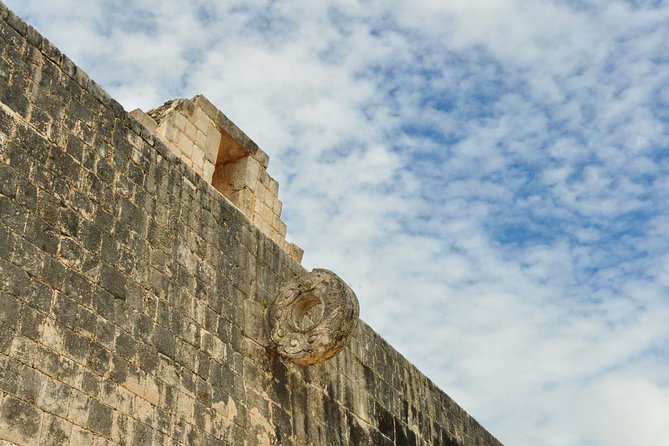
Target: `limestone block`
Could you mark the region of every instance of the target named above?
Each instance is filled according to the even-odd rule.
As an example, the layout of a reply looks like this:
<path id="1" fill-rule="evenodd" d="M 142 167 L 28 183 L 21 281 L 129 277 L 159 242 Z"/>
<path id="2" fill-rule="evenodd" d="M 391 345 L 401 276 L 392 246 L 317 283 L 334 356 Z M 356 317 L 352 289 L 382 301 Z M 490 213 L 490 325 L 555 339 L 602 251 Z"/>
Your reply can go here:
<path id="1" fill-rule="evenodd" d="M 210 120 L 206 113 L 199 106 L 195 110 L 193 122 L 198 129 L 204 133 L 206 133 L 209 125 Z"/>
<path id="2" fill-rule="evenodd" d="M 167 144 L 168 147 L 175 155 L 180 156 L 181 156 L 181 152 L 178 145 L 177 144 L 172 142 Z"/>
<path id="3" fill-rule="evenodd" d="M 176 414 L 181 418 L 187 420 L 191 420 L 192 416 L 194 404 L 194 399 L 190 396 L 182 392 L 178 392 L 178 396 L 176 410 Z"/>
<path id="4" fill-rule="evenodd" d="M 303 255 L 304 251 L 299 247 L 293 243 L 289 243 L 287 251 L 297 262 L 301 262 Z"/>
<path id="5" fill-rule="evenodd" d="M 281 237 L 285 237 L 287 232 L 287 226 L 283 221 L 278 218 L 276 218 L 274 227 L 277 232 Z"/>
<path id="6" fill-rule="evenodd" d="M 273 222 L 274 218 L 274 215 L 271 208 L 269 207 L 264 203 L 263 202 L 262 209 L 262 214 L 263 220 L 264 220 L 271 226 Z"/>
<path id="7" fill-rule="evenodd" d="M 42 412 L 34 407 L 26 403 L 11 396 L 7 396 L 2 403 L 2 407 L 0 407 L 0 437 L 19 445 L 38 444 L 39 440 L 39 432 L 42 416 Z"/>
<path id="8" fill-rule="evenodd" d="M 151 404 L 146 400 L 138 396 L 135 399 L 135 407 L 134 414 L 136 414 L 140 421 L 149 424 L 152 422 L 153 412 L 153 408 Z"/>
<path id="9" fill-rule="evenodd" d="M 174 124 L 174 119 L 171 115 L 165 123 L 161 123 L 160 129 L 163 133 L 166 140 L 174 143 L 178 143 L 178 133 L 179 133 L 177 128 Z"/>
<path id="10" fill-rule="evenodd" d="M 204 151 L 205 150 L 206 142 L 206 134 L 202 132 L 199 128 L 196 132 L 195 143 L 195 145 Z"/>
<path id="11" fill-rule="evenodd" d="M 194 104 L 200 109 L 209 117 L 212 119 L 216 118 L 219 112 L 219 110 L 205 97 L 201 95 L 196 95 L 193 99 Z"/>
<path id="12" fill-rule="evenodd" d="M 199 175 L 202 175 L 202 171 L 204 166 L 204 153 L 200 147 L 194 146 L 191 158 L 193 162 L 193 166 L 197 167 L 200 171 Z"/>
<path id="13" fill-rule="evenodd" d="M 59 382 L 48 379 L 44 379 L 39 394 L 37 404 L 41 409 L 63 417 L 67 416 L 68 404 L 71 391 L 69 387 Z"/>
<path id="14" fill-rule="evenodd" d="M 272 195 L 269 191 L 270 190 L 266 190 L 265 195 L 265 199 L 264 204 L 268 207 L 269 213 L 268 215 L 270 216 L 272 220 L 275 215 L 274 211 L 275 203 L 278 199 L 277 197 Z"/>
<path id="15" fill-rule="evenodd" d="M 253 158 L 265 169 L 267 169 L 269 162 L 269 157 L 267 153 L 260 149 L 259 149 L 254 153 L 252 154 Z"/>
<path id="16" fill-rule="evenodd" d="M 206 133 L 206 141 L 204 147 L 205 155 L 208 160 L 214 164 L 216 164 L 217 159 L 221 140 L 221 134 L 218 128 L 211 122 Z"/>
<path id="17" fill-rule="evenodd" d="M 178 112 L 174 114 L 174 124 L 179 131 L 184 132 L 186 126 L 187 120 L 187 118 L 182 114 Z"/>
<path id="18" fill-rule="evenodd" d="M 47 318 L 45 322 L 42 337 L 42 341 L 43 345 L 47 346 L 57 351 L 63 351 L 64 341 L 63 332 L 55 321 L 55 320 L 51 318 Z"/>
<path id="19" fill-rule="evenodd" d="M 270 189 L 263 185 L 262 190 L 263 198 L 263 202 L 271 209 L 273 206 L 273 202 L 276 198 L 276 197 L 270 190 Z"/>
<path id="20" fill-rule="evenodd" d="M 155 133 L 157 129 L 158 125 L 153 119 L 140 109 L 138 108 L 130 112 L 130 115 L 134 118 L 141 124 L 148 129 L 151 133 Z"/>
<path id="21" fill-rule="evenodd" d="M 86 425 L 91 430 L 96 433 L 106 436 L 109 436 L 111 432 L 113 413 L 112 408 L 94 399 L 90 402 L 88 419 Z"/>
<path id="22" fill-rule="evenodd" d="M 258 195 L 256 195 L 255 198 L 254 208 L 254 212 L 258 217 L 258 221 L 263 219 L 263 214 L 264 216 L 263 209 L 263 204 Z"/>
<path id="23" fill-rule="evenodd" d="M 271 222 L 266 222 L 267 226 L 267 233 L 269 236 L 274 242 L 278 244 L 278 240 L 280 240 L 280 236 L 279 235 L 272 225 Z"/>
<path id="24" fill-rule="evenodd" d="M 279 243 L 280 238 L 278 234 L 274 229 L 275 228 L 271 227 L 270 226 L 269 231 L 266 235 L 278 245 Z"/>
<path id="25" fill-rule="evenodd" d="M 186 135 L 190 141 L 195 142 L 196 140 L 196 134 L 197 130 L 194 124 L 194 123 L 189 120 L 187 120 L 183 131 Z"/>
<path id="26" fill-rule="evenodd" d="M 273 195 L 278 197 L 279 185 L 278 181 L 270 177 L 269 176 L 269 181 L 268 188 L 272 194 Z"/>
<path id="27" fill-rule="evenodd" d="M 254 192 L 256 196 L 256 200 L 262 203 L 264 203 L 264 187 L 260 181 L 257 181 L 256 184 Z M 259 211 L 261 211 L 261 208 L 258 208 Z"/>
<path id="28" fill-rule="evenodd" d="M 282 202 L 276 198 L 273 203 L 273 213 L 278 217 L 280 217 L 282 212 Z"/>
<path id="29" fill-rule="evenodd" d="M 255 192 L 261 168 L 260 164 L 254 159 L 248 156 L 240 159 L 233 163 L 228 163 L 225 167 L 225 173 L 228 182 L 231 186 L 233 190 L 239 190 L 246 188 L 254 192 Z"/>
<path id="30" fill-rule="evenodd" d="M 181 154 L 185 156 L 186 158 L 190 160 L 192 156 L 193 146 L 194 148 L 192 141 L 189 140 L 185 134 L 181 133 L 179 136 L 179 143 L 178 143 Z"/>
<path id="31" fill-rule="evenodd" d="M 238 191 L 232 192 L 229 198 L 235 205 L 251 219 L 255 201 L 254 196 L 250 190 L 246 189 L 243 189 Z"/>
<path id="32" fill-rule="evenodd" d="M 213 185 L 213 176 L 215 169 L 215 167 L 213 163 L 212 163 L 207 159 L 205 159 L 203 169 L 203 173 L 202 175 L 205 180 L 209 183 Z"/>
<path id="33" fill-rule="evenodd" d="M 72 395 L 70 402 L 68 406 L 68 413 L 67 418 L 77 424 L 84 425 L 87 419 L 90 401 L 90 398 L 85 394 L 77 390 L 73 390 Z"/>
<path id="34" fill-rule="evenodd" d="M 270 179 L 271 178 L 267 172 L 266 169 L 263 169 L 259 177 L 259 182 L 263 184 L 263 185 L 267 187 L 269 185 Z"/>
<path id="35" fill-rule="evenodd" d="M 93 434 L 89 431 L 77 425 L 73 425 L 71 434 L 70 439 L 70 445 L 75 446 L 94 446 L 94 438 Z"/>

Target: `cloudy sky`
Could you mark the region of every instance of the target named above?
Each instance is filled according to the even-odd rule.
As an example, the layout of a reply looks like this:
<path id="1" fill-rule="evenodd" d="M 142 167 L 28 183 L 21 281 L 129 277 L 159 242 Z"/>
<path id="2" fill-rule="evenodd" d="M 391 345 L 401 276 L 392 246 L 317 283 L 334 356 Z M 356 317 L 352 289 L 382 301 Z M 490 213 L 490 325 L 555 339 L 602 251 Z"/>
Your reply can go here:
<path id="1" fill-rule="evenodd" d="M 366 0 L 317 1 L 115 0 L 4 0 L 10 7 L 49 38 L 129 110 L 152 108 L 171 98 L 204 94 L 271 155 L 270 172 L 279 182 L 290 239 L 305 249 L 304 266 L 331 268 L 352 285 L 361 302 L 362 317 L 508 446 L 667 446 L 669 434 L 669 2 L 662 0 Z"/>

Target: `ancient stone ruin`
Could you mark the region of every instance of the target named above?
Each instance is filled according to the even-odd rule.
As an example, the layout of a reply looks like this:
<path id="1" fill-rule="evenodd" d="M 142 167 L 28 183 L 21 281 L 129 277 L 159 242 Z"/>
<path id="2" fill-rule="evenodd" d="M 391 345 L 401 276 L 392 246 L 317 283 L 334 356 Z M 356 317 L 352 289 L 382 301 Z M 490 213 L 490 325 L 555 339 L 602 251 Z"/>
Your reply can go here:
<path id="1" fill-rule="evenodd" d="M 359 306 L 356 296 L 347 284 L 335 274 L 330 271 L 322 269 L 314 269 L 311 273 L 305 274 L 286 284 L 275 297 L 266 311 L 270 349 L 274 350 L 283 357 L 297 364 L 308 365 L 316 364 L 332 358 L 344 348 L 354 334 L 358 324 Z"/>
<path id="2" fill-rule="evenodd" d="M 201 177 L 219 191 L 265 234 L 281 247 L 291 257 L 300 262 L 303 252 L 299 247 L 285 240 L 287 228 L 284 222 L 280 219 L 282 204 L 278 197 L 278 182 L 266 173 L 270 157 L 220 111 L 213 106 L 204 96 L 197 96 L 191 100 L 183 99 L 171 100 L 162 106 L 146 113 L 138 109 L 129 114 L 135 118 L 179 157 Z"/>
<path id="3" fill-rule="evenodd" d="M 358 299 L 342 279 L 328 270 L 305 271 L 300 264 L 302 250 L 286 240 L 277 183 L 267 174 L 269 157 L 205 97 L 173 100 L 154 110 L 126 112 L 66 56 L 0 2 L 0 445 L 272 445 L 293 446 L 380 445 L 497 445 L 501 444 L 450 398 L 358 318 Z"/>

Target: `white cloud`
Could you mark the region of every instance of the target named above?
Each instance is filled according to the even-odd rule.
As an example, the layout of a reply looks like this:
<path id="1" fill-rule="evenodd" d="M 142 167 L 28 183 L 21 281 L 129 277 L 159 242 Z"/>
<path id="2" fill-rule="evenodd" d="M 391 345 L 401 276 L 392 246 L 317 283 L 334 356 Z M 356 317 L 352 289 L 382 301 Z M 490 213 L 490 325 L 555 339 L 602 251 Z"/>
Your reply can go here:
<path id="1" fill-rule="evenodd" d="M 306 250 L 304 265 L 332 268 L 348 281 L 360 296 L 363 318 L 508 445 L 559 445 L 660 444 L 666 437 L 668 375 L 669 264 L 668 149 L 669 83 L 665 43 L 669 40 L 669 6 L 662 2 L 477 0 L 439 1 L 226 2 L 136 1 L 119 8 L 115 2 L 93 1 L 81 5 L 65 0 L 47 2 L 11 0 L 7 3 L 58 45 L 128 108 L 150 108 L 171 97 L 204 93 L 272 156 L 270 171 L 279 181 L 291 238 Z"/>
<path id="2" fill-rule="evenodd" d="M 642 445 L 651 446 L 665 446 L 669 433 L 669 389 L 658 386 L 652 382 L 640 378 L 617 376 L 610 376 L 587 386 L 574 404 L 574 421 L 584 432 L 588 440 L 595 444 L 604 444 L 614 446 Z"/>

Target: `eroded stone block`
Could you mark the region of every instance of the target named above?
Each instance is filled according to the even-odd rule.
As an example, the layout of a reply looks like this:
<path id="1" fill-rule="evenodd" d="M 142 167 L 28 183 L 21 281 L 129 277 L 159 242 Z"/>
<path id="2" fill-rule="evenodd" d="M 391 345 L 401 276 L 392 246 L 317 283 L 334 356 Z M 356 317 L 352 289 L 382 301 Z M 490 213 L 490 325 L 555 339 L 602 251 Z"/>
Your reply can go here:
<path id="1" fill-rule="evenodd" d="M 335 274 L 330 271 L 321 269 L 314 270 L 285 285 L 269 305 L 266 315 L 270 336 L 278 354 L 297 364 L 306 365 L 313 365 L 331 358 L 344 348 L 352 336 L 358 324 L 359 308 L 357 298 L 349 286 Z"/>
<path id="2" fill-rule="evenodd" d="M 19 445 L 24 445 L 29 446 L 39 444 L 39 432 L 42 416 L 42 412 L 34 407 L 20 400 L 10 396 L 5 398 L 0 409 L 0 437 L 13 442 Z"/>

